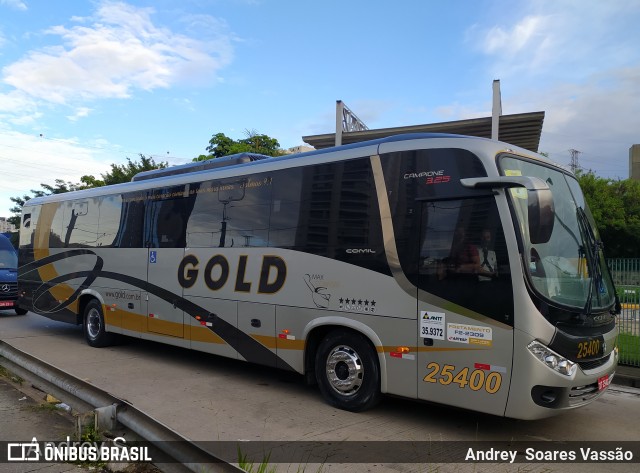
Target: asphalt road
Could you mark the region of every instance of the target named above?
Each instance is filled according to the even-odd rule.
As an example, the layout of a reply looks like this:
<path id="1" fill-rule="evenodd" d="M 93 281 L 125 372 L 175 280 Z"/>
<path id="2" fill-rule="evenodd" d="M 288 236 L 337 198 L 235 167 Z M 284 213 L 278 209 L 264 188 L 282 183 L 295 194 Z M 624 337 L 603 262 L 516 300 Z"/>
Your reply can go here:
<path id="1" fill-rule="evenodd" d="M 375 409 L 362 413 L 351 413 L 332 408 L 323 401 L 316 387 L 306 386 L 301 376 L 236 361 L 144 341 L 128 339 L 121 345 L 100 349 L 87 347 L 80 327 L 54 322 L 36 315 L 16 316 L 3 311 L 0 315 L 0 339 L 120 398 L 127 400 L 146 413 L 190 439 L 197 441 L 408 441 L 535 441 L 582 442 L 603 441 L 620 442 L 631 441 L 640 443 L 640 390 L 613 386 L 600 398 L 588 406 L 548 419 L 529 421 L 507 419 L 439 405 L 387 398 Z M 606 470 L 611 473 L 638 471 L 638 464 L 540 463 L 514 464 L 453 464 L 429 465 L 410 463 L 344 465 L 326 462 L 320 464 L 309 462 L 305 471 L 366 471 L 430 471 L 481 472 L 485 471 L 524 472 L 593 472 Z M 298 471 L 290 466 L 279 471 Z"/>

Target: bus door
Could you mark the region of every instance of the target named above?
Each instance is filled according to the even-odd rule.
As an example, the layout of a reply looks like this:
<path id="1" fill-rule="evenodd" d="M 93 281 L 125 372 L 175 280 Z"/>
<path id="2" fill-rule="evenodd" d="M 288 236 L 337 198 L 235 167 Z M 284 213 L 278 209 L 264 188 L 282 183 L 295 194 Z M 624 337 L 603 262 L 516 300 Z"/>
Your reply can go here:
<path id="1" fill-rule="evenodd" d="M 183 290 L 177 279 L 177 271 L 185 253 L 184 207 L 187 199 L 176 198 L 172 199 L 153 200 L 147 203 L 145 210 L 145 244 L 148 248 L 147 263 L 148 296 L 147 311 L 147 331 L 153 333 L 175 337 L 184 338 L 184 314 L 180 304 L 183 294 Z"/>
<path id="2" fill-rule="evenodd" d="M 263 304 L 247 302 L 238 302 L 238 324 L 239 334 L 238 347 L 240 355 L 244 358 L 255 363 L 275 367 L 277 366 L 276 347 L 276 307 L 271 304 Z"/>
<path id="3" fill-rule="evenodd" d="M 421 243 L 418 266 L 418 395 L 421 399 L 473 409 L 497 415 L 504 415 L 511 375 L 513 346 L 513 298 L 507 251 L 503 232 L 493 196 L 488 197 L 426 202 L 422 203 L 421 216 Z"/>
<path id="4" fill-rule="evenodd" d="M 149 285 L 147 311 L 147 330 L 150 332 L 182 338 L 184 337 L 184 312 L 179 308 L 179 301 L 182 297 L 182 287 L 177 284 L 176 273 L 184 254 L 184 249 L 148 248 L 148 278 Z"/>

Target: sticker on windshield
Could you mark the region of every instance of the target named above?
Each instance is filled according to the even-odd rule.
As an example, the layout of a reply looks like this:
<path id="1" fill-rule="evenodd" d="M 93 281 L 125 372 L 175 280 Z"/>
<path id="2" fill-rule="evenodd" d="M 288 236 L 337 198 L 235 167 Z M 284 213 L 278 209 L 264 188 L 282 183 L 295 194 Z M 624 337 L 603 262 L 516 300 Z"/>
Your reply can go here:
<path id="1" fill-rule="evenodd" d="M 523 188 L 512 188 L 510 190 L 513 197 L 521 199 L 527 199 L 527 190 Z M 522 172 L 519 170 L 504 170 L 505 176 L 522 176 Z"/>

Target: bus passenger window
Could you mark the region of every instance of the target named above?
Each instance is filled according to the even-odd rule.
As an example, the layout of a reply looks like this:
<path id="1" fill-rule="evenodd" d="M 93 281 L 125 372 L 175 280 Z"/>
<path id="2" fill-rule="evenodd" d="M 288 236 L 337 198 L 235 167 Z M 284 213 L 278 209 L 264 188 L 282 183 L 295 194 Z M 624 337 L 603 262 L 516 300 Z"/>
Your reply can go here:
<path id="1" fill-rule="evenodd" d="M 188 198 L 179 198 L 175 199 L 167 199 L 148 202 L 145 211 L 145 244 L 150 247 L 155 248 L 184 248 L 186 243 L 185 234 L 185 221 L 188 217 L 189 211 Z"/>
<path id="2" fill-rule="evenodd" d="M 513 296 L 507 249 L 502 227 L 493 197 L 483 198 L 425 202 L 423 206 L 420 254 L 417 284 L 422 289 L 466 308 L 506 323 L 512 324 L 513 314 Z"/>

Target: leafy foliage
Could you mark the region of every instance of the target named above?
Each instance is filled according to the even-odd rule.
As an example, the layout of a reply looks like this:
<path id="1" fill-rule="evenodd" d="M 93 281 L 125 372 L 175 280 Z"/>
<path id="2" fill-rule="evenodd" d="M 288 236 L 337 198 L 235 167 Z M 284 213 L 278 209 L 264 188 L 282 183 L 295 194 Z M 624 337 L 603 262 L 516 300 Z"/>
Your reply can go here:
<path id="1" fill-rule="evenodd" d="M 79 183 L 66 182 L 60 179 L 56 179 L 54 185 L 44 183 L 40 184 L 42 189 L 33 189 L 30 191 L 32 195 L 26 195 L 9 198 L 15 204 L 10 210 L 13 215 L 6 220 L 18 228 L 20 224 L 20 215 L 22 210 L 22 206 L 31 198 L 85 189 L 126 182 L 130 181 L 133 176 L 139 172 L 167 167 L 168 163 L 164 162 L 156 163 L 154 159 L 140 154 L 140 161 L 133 161 L 127 157 L 127 163 L 121 165 L 111 164 L 111 171 L 101 175 L 102 179 L 98 179 L 93 176 L 87 175 L 81 177 Z"/>
<path id="2" fill-rule="evenodd" d="M 627 258 L 640 256 L 640 181 L 630 179 L 624 180 L 615 180 L 596 176 L 593 172 L 578 172 L 577 176 L 605 246 L 605 253 L 607 257 Z"/>
<path id="3" fill-rule="evenodd" d="M 206 149 L 209 153 L 208 155 L 200 155 L 192 161 L 199 161 L 223 157 L 228 155 L 246 152 L 262 154 L 269 156 L 279 156 L 284 154 L 280 148 L 279 142 L 274 138 L 261 134 L 254 130 L 245 130 L 246 138 L 237 140 L 228 137 L 223 133 L 218 133 L 213 135 Z"/>
<path id="4" fill-rule="evenodd" d="M 154 159 L 140 154 L 140 162 L 134 161 L 127 157 L 127 164 L 119 165 L 111 164 L 111 171 L 101 175 L 103 179 L 103 185 L 109 185 L 127 182 L 131 181 L 134 175 L 140 172 L 165 168 L 169 165 L 167 162 L 156 163 Z"/>

